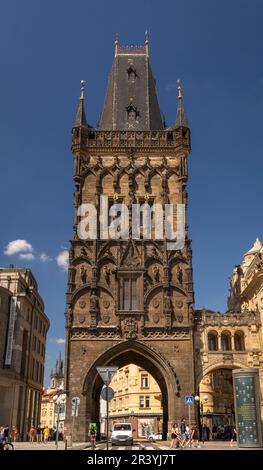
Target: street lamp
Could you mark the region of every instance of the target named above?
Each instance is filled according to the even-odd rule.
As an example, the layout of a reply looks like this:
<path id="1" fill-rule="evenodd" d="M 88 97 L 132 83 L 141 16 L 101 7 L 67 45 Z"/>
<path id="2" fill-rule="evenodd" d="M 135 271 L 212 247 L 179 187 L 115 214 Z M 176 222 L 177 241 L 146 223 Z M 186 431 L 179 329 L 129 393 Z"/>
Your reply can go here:
<path id="1" fill-rule="evenodd" d="M 200 403 L 200 415 L 201 433 L 203 445 L 204 443 L 204 403 L 201 401 L 199 396 L 197 394 L 194 399 L 198 405 Z M 206 395 L 203 396 L 203 401 L 206 403 L 208 399 L 208 396 Z"/>

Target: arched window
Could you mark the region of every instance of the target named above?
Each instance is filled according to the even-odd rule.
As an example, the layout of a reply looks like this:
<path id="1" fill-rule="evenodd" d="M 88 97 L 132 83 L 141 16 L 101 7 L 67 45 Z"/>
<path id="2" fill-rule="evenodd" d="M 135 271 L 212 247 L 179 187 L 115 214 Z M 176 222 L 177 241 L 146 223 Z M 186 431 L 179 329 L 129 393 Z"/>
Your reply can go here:
<path id="1" fill-rule="evenodd" d="M 243 332 L 236 332 L 234 336 L 234 340 L 235 350 L 237 351 L 241 351 L 245 350 L 245 347 L 244 336 Z"/>
<path id="2" fill-rule="evenodd" d="M 231 350 L 231 338 L 230 333 L 226 332 L 221 335 L 221 348 L 223 351 L 227 351 Z"/>
<path id="3" fill-rule="evenodd" d="M 212 332 L 208 334 L 208 347 L 209 351 L 217 351 L 218 349 L 218 338 L 216 333 Z"/>

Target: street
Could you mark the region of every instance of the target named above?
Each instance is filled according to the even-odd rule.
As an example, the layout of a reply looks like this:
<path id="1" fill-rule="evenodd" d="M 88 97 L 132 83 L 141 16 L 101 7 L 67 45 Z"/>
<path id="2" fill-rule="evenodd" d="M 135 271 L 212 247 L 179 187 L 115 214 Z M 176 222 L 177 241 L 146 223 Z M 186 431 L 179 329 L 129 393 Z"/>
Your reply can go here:
<path id="1" fill-rule="evenodd" d="M 140 441 L 135 442 L 133 446 L 113 446 L 109 442 L 109 450 L 117 451 L 122 450 L 142 451 L 143 450 L 156 450 L 167 451 L 174 450 L 178 451 L 197 450 L 242 450 L 238 448 L 236 442 L 233 443 L 233 447 L 230 447 L 229 441 L 211 441 L 200 444 L 200 448 L 170 449 L 169 442 L 161 441 L 163 442 L 152 442 Z M 32 451 L 41 450 L 41 451 L 46 450 L 51 451 L 56 450 L 55 442 L 51 441 L 45 444 L 43 443 L 16 442 L 14 445 L 15 450 L 34 450 Z M 68 450 L 85 450 L 89 451 L 92 450 L 89 443 L 74 443 L 74 447 L 69 447 Z M 106 450 L 106 443 L 104 442 L 102 443 L 97 443 L 96 450 Z M 65 442 L 59 441 L 58 446 L 58 450 L 65 450 Z"/>

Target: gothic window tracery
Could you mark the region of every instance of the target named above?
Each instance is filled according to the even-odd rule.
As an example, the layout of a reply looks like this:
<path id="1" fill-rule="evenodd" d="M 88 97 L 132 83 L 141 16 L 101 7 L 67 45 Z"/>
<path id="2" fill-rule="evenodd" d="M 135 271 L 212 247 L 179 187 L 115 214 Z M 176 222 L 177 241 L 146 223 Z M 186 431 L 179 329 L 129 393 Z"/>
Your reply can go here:
<path id="1" fill-rule="evenodd" d="M 119 291 L 119 310 L 130 311 L 139 310 L 139 285 L 140 277 L 135 274 L 126 274 L 121 276 L 119 286 L 120 286 Z"/>

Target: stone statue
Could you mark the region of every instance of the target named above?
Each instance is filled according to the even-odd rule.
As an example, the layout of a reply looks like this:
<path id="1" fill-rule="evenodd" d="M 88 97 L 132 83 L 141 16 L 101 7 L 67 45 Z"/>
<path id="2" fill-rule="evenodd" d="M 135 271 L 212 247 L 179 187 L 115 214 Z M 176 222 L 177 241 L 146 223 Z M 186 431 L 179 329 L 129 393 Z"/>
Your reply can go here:
<path id="1" fill-rule="evenodd" d="M 97 296 L 93 293 L 92 292 L 90 299 L 90 307 L 92 310 L 96 310 L 98 305 L 98 300 Z"/>
<path id="2" fill-rule="evenodd" d="M 82 247 L 81 250 L 81 256 L 86 257 L 87 255 L 86 251 L 84 247 Z"/>
<path id="3" fill-rule="evenodd" d="M 180 266 L 178 266 L 176 272 L 177 279 L 180 285 L 181 283 L 182 285 L 183 279 L 183 272 Z"/>
<path id="4" fill-rule="evenodd" d="M 103 272 L 105 280 L 105 282 L 109 285 L 110 285 L 111 275 L 111 270 L 106 264 L 103 268 Z"/>
<path id="5" fill-rule="evenodd" d="M 82 284 L 86 284 L 87 280 L 87 269 L 83 266 L 81 266 L 80 274 L 82 282 L 84 283 Z"/>
<path id="6" fill-rule="evenodd" d="M 160 271 L 157 265 L 154 265 L 153 269 L 153 273 L 155 281 L 159 283 L 160 281 Z"/>

